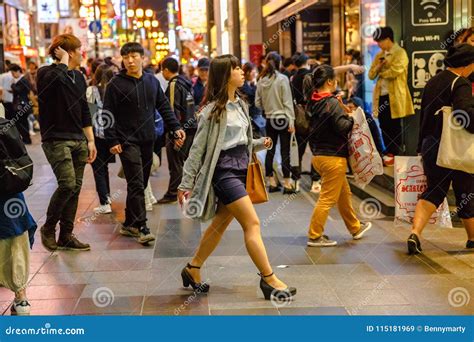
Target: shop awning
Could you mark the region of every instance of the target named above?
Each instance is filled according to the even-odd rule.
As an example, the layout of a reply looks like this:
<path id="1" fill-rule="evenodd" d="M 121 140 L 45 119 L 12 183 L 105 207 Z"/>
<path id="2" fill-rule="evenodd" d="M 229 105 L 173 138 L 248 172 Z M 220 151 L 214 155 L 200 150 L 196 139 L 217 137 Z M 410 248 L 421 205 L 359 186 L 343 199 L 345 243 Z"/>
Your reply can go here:
<path id="1" fill-rule="evenodd" d="M 297 0 L 297 1 L 287 6 L 274 14 L 270 15 L 271 16 L 266 17 L 266 23 L 267 27 L 274 25 L 282 21 L 303 10 L 308 7 L 309 7 L 321 1 L 319 0 Z"/>

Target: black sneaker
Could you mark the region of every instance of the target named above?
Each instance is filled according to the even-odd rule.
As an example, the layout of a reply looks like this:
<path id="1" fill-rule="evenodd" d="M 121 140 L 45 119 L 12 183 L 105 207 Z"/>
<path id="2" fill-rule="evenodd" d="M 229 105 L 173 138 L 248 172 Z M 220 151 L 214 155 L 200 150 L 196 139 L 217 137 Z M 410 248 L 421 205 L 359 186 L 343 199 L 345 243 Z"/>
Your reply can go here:
<path id="1" fill-rule="evenodd" d="M 466 248 L 470 249 L 474 248 L 474 240 L 468 240 L 466 244 Z"/>
<path id="2" fill-rule="evenodd" d="M 55 251 L 58 247 L 57 243 L 56 242 L 56 235 L 54 230 L 49 229 L 44 226 L 40 229 L 41 235 L 41 241 L 44 247 L 49 251 Z"/>
<path id="3" fill-rule="evenodd" d="M 122 226 L 119 232 L 121 235 L 138 238 L 140 236 L 140 232 L 138 228 L 126 226 Z"/>
<path id="4" fill-rule="evenodd" d="M 412 255 L 421 253 L 422 251 L 421 244 L 417 235 L 415 234 L 411 234 L 407 240 L 408 254 Z"/>
<path id="5" fill-rule="evenodd" d="M 72 234 L 68 237 L 64 238 L 59 238 L 57 243 L 59 251 L 60 250 L 67 250 L 84 251 L 88 251 L 91 249 L 89 244 L 80 242 L 75 236 L 76 235 Z"/>
<path id="6" fill-rule="evenodd" d="M 158 203 L 156 204 L 172 204 L 177 202 L 177 196 L 165 196 L 156 202 Z"/>
<path id="7" fill-rule="evenodd" d="M 142 244 L 147 244 L 150 242 L 155 240 L 155 236 L 151 233 L 149 228 L 145 226 L 140 229 L 140 232 L 137 241 Z"/>

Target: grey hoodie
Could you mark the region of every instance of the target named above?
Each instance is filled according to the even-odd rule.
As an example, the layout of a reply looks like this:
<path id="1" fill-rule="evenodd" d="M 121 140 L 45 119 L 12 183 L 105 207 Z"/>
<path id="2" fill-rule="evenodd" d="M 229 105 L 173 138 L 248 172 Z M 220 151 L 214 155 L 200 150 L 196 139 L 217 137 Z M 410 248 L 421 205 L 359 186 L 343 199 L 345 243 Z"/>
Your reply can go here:
<path id="1" fill-rule="evenodd" d="M 290 126 L 294 126 L 294 122 L 295 118 L 292 95 L 289 80 L 286 76 L 277 71 L 272 77 L 265 76 L 258 81 L 255 102 L 256 106 L 264 111 L 266 118 L 277 118 L 284 116 L 288 119 Z"/>

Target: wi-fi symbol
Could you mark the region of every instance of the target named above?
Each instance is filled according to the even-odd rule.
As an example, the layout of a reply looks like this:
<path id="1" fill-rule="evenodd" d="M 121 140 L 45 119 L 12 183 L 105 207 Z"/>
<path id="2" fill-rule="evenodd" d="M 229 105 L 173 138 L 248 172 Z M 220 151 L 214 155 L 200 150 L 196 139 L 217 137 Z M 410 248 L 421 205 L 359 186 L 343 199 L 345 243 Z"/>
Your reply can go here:
<path id="1" fill-rule="evenodd" d="M 422 0 L 420 4 L 420 6 L 422 6 L 425 11 L 429 11 L 427 13 L 428 18 L 433 16 L 433 12 L 437 9 L 440 4 L 440 1 L 438 0 Z"/>

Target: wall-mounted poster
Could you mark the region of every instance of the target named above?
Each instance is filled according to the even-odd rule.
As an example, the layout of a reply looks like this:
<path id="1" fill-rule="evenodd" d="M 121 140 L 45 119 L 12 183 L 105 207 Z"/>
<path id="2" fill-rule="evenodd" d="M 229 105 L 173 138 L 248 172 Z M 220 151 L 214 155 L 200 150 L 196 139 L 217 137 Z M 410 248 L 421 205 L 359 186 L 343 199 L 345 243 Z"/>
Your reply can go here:
<path id="1" fill-rule="evenodd" d="M 58 23 L 59 21 L 58 1 L 56 0 L 39 0 L 37 4 L 38 19 L 38 23 Z"/>

